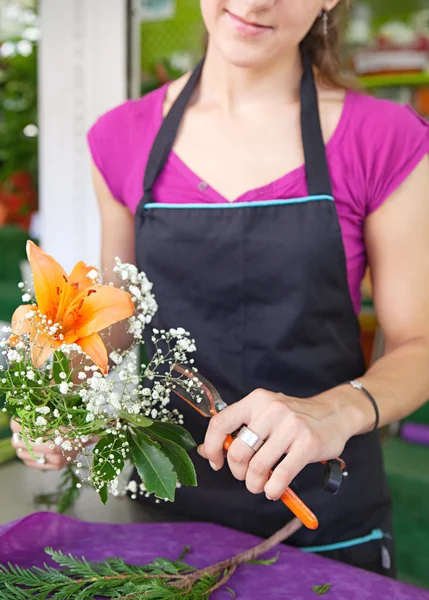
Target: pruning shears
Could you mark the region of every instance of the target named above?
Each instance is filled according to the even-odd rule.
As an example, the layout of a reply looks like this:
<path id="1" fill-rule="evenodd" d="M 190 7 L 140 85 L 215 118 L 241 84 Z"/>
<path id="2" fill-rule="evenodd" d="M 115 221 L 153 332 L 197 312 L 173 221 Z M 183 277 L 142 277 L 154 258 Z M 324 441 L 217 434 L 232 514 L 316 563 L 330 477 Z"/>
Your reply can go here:
<path id="1" fill-rule="evenodd" d="M 205 418 L 210 418 L 228 407 L 214 385 L 193 368 L 186 368 L 181 365 L 174 365 L 172 369 L 179 377 L 174 377 L 170 389 Z M 315 515 L 289 486 L 284 492 L 280 499 L 303 524 L 307 528 L 314 530 L 318 528 L 319 522 Z M 345 470 L 345 462 L 338 458 L 321 463 L 325 465 L 324 484 L 324 489 L 331 494 L 337 494 L 343 479 L 347 474 Z M 226 437 L 223 448 L 228 451 L 238 431 Z"/>

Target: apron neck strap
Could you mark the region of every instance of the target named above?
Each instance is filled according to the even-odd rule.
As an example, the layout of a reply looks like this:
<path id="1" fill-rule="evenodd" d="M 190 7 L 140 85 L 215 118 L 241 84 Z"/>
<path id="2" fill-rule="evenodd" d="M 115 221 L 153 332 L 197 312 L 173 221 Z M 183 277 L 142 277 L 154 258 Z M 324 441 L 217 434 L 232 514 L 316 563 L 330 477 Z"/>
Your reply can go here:
<path id="1" fill-rule="evenodd" d="M 332 196 L 332 188 L 325 148 L 321 127 L 318 103 L 318 97 L 311 60 L 307 54 L 303 53 L 304 72 L 302 76 L 300 97 L 301 105 L 301 125 L 305 162 L 306 177 L 309 195 L 327 195 Z M 142 206 L 152 201 L 152 188 L 157 178 L 165 166 L 173 146 L 185 111 L 199 82 L 204 65 L 205 59 L 203 59 L 192 73 L 187 83 L 163 121 L 150 153 L 144 179 L 144 195 Z"/>
<path id="2" fill-rule="evenodd" d="M 318 100 L 318 95 L 314 77 L 314 73 L 311 60 L 307 53 L 303 52 L 304 73 L 301 82 L 300 103 L 301 101 L 301 122 L 302 140 L 304 151 L 306 177 L 309 196 L 321 195 L 333 196 L 332 186 L 321 125 Z"/>

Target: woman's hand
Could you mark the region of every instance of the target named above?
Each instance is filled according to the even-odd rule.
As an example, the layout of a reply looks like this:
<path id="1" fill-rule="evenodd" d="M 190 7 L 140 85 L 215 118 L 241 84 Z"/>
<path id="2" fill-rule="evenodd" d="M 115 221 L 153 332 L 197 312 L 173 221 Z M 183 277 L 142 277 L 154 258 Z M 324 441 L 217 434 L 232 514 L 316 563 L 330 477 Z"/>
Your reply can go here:
<path id="1" fill-rule="evenodd" d="M 344 386 L 321 395 L 308 399 L 299 399 L 261 389 L 255 391 L 240 401 L 230 406 L 211 419 L 204 443 L 198 450 L 203 457 L 208 459 L 215 470 L 222 468 L 224 461 L 224 453 L 223 446 L 226 436 L 245 425 L 266 442 L 256 453 L 245 443 L 239 439 L 234 440 L 227 454 L 228 463 L 232 473 L 238 480 L 245 481 L 249 491 L 256 494 L 264 491 L 269 499 L 277 500 L 298 474 L 307 464 L 335 458 L 340 456 L 348 439 L 360 430 L 359 416 L 353 404 L 353 395 L 357 392 Z M 269 479 L 270 472 L 285 453 L 286 456 L 275 469 L 273 475 Z"/>
<path id="2" fill-rule="evenodd" d="M 30 452 L 24 442 L 19 440 L 19 435 L 22 430 L 21 425 L 15 421 L 11 419 L 11 428 L 13 433 L 12 444 L 17 452 L 17 456 L 23 461 L 25 465 L 31 468 L 48 471 L 49 470 L 61 470 L 67 466 L 78 457 L 81 451 L 76 451 L 66 452 L 59 446 L 54 444 L 54 442 L 45 443 L 41 445 L 31 444 L 32 450 L 35 456 L 40 458 L 44 457 L 45 463 L 38 462 Z M 92 444 L 96 440 L 91 440 L 86 445 Z"/>

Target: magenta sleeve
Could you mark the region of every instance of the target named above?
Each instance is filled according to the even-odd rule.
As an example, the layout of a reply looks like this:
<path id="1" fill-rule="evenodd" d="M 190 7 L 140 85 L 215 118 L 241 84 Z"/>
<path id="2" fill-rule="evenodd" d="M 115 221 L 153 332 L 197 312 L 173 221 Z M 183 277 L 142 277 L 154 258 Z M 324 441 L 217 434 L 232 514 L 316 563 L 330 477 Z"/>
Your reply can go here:
<path id="1" fill-rule="evenodd" d="M 429 152 L 429 123 L 408 106 L 402 106 L 385 102 L 383 114 L 379 115 L 378 121 L 368 133 L 367 143 L 369 147 L 365 166 L 367 199 L 366 206 L 368 215 L 376 210 L 407 178 Z"/>
<path id="2" fill-rule="evenodd" d="M 127 130 L 132 129 L 131 111 L 133 103 L 127 102 L 102 115 L 90 129 L 87 134 L 87 140 L 92 159 L 103 178 L 113 197 L 122 204 L 126 204 L 124 194 L 124 186 L 126 179 L 128 162 L 126 158 L 128 147 Z"/>

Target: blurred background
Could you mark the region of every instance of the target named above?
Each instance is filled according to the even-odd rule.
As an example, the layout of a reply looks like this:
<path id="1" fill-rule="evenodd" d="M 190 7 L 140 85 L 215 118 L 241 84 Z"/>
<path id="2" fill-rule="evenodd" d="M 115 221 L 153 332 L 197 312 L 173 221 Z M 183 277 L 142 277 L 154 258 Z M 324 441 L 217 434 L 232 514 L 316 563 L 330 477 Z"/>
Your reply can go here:
<path id="1" fill-rule="evenodd" d="M 68 269 L 81 259 L 98 265 L 100 241 L 99 221 L 90 179 L 90 161 L 85 139 L 86 131 L 100 114 L 129 98 L 137 98 L 190 70 L 201 55 L 203 33 L 198 0 L 0 0 L 0 323 L 8 324 L 14 309 L 20 302 L 19 281 L 28 278 L 28 266 L 25 259 L 25 243 L 28 238 L 38 241 Z M 354 0 L 345 32 L 346 42 L 345 67 L 358 77 L 366 93 L 412 105 L 422 116 L 429 118 L 429 0 L 374 0 L 367 2 Z M 421 410 L 383 432 L 385 461 L 394 500 L 399 566 L 402 579 L 429 588 L 429 403 Z M 34 499 L 37 494 L 55 487 L 57 475 L 30 472 L 13 457 L 6 414 L 0 412 L 0 481 L 2 492 L 0 499 L 0 524 L 41 509 Z M 141 511 L 136 515 L 127 500 L 113 500 L 102 510 L 97 499 L 86 492 L 73 512 L 82 519 L 124 522 L 141 519 Z M 383 346 L 372 305 L 370 276 L 368 272 L 363 285 L 362 342 L 368 364 L 382 352 Z"/>

